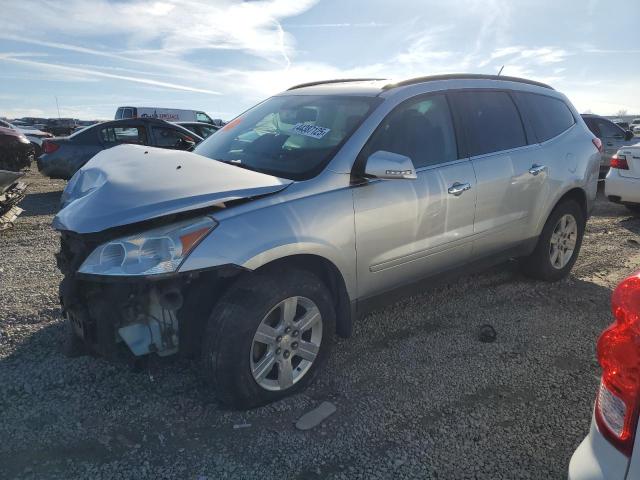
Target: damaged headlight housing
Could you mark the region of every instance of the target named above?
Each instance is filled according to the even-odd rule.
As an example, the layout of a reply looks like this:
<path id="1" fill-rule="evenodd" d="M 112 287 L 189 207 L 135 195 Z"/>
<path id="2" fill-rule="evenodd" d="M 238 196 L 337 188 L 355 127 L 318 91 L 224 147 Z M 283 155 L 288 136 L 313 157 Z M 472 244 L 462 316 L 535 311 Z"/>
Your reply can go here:
<path id="1" fill-rule="evenodd" d="M 86 274 L 124 276 L 147 275 L 163 274 L 175 272 L 183 261 L 193 249 L 217 224 L 211 217 L 199 217 L 164 226 L 133 235 L 113 240 L 99 246 L 86 258 L 77 272 Z"/>

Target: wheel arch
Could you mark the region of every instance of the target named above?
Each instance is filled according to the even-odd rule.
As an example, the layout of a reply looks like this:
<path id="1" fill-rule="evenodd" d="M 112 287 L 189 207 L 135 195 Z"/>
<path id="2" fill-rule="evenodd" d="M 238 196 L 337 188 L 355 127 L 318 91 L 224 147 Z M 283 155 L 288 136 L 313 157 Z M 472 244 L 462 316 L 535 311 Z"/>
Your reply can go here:
<path id="1" fill-rule="evenodd" d="M 320 280 L 324 283 L 332 295 L 336 309 L 336 333 L 343 338 L 347 338 L 352 335 L 353 321 L 354 316 L 352 312 L 351 301 L 344 278 L 337 266 L 332 262 L 326 258 L 315 254 L 295 254 L 288 256 L 278 258 L 262 265 L 254 271 L 258 272 L 267 269 L 279 271 L 291 267 L 305 270 L 318 276 Z"/>
<path id="2" fill-rule="evenodd" d="M 537 239 L 541 233 L 548 219 L 559 205 L 566 200 L 573 200 L 579 205 L 584 215 L 585 223 L 589 214 L 589 205 L 586 191 L 581 186 L 574 186 L 563 193 L 556 199 L 549 202 L 537 218 L 534 236 L 537 243 Z"/>
<path id="3" fill-rule="evenodd" d="M 588 210 L 587 197 L 586 193 L 581 187 L 576 187 L 571 189 L 562 195 L 556 202 L 553 207 L 552 212 L 561 202 L 568 200 L 574 200 L 580 207 L 584 215 L 585 222 L 588 214 Z"/>

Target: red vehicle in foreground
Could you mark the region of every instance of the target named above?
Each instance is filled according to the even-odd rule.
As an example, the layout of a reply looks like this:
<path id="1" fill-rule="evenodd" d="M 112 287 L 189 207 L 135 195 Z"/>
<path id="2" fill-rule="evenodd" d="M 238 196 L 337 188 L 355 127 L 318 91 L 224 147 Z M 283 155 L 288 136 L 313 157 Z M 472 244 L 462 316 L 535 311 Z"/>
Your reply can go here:
<path id="1" fill-rule="evenodd" d="M 612 295 L 612 311 L 615 322 L 602 333 L 597 343 L 597 356 L 602 369 L 601 385 L 595 401 L 594 416 L 589 434 L 574 453 L 569 468 L 569 480 L 619 479 L 628 480 L 640 478 L 640 436 L 638 432 L 638 419 L 640 415 L 640 271 L 621 282 Z"/>

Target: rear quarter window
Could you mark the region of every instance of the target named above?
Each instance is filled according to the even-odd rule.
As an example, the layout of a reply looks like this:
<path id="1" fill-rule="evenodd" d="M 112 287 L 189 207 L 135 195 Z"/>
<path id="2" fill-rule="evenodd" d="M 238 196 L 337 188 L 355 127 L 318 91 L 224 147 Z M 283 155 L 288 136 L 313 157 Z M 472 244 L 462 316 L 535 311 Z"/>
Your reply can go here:
<path id="1" fill-rule="evenodd" d="M 538 142 L 543 142 L 557 136 L 565 131 L 575 124 L 575 119 L 571 111 L 563 100 L 539 94 L 518 92 L 516 94 L 520 100 L 524 113 L 532 127 L 537 138 Z"/>

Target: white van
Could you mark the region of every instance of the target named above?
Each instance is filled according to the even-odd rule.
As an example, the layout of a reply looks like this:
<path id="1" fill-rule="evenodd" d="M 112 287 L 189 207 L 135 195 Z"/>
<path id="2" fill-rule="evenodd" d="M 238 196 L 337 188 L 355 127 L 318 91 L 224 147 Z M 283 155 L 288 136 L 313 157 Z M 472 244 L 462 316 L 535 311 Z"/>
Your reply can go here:
<path id="1" fill-rule="evenodd" d="M 186 121 L 195 122 L 201 122 L 215 124 L 217 122 L 204 112 L 200 111 L 179 109 L 175 109 L 152 107 L 140 107 L 124 106 L 118 108 L 115 115 L 115 120 L 135 118 L 156 118 L 171 122 L 182 122 Z"/>

